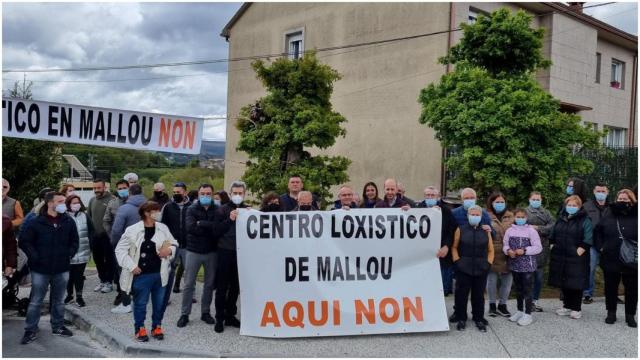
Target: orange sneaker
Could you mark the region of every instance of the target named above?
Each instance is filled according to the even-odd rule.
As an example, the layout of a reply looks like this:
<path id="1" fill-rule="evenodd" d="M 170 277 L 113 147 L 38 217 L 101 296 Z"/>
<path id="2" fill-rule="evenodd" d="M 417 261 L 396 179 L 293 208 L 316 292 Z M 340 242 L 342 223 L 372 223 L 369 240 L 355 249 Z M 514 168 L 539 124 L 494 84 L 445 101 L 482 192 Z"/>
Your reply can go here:
<path id="1" fill-rule="evenodd" d="M 143 327 L 141 327 L 136 334 L 135 337 L 138 342 L 145 342 L 149 341 L 149 337 L 148 336 L 145 328 Z"/>
<path id="2" fill-rule="evenodd" d="M 152 331 L 152 335 L 155 339 L 159 340 L 163 340 L 164 339 L 164 335 L 160 326 L 156 326 Z"/>

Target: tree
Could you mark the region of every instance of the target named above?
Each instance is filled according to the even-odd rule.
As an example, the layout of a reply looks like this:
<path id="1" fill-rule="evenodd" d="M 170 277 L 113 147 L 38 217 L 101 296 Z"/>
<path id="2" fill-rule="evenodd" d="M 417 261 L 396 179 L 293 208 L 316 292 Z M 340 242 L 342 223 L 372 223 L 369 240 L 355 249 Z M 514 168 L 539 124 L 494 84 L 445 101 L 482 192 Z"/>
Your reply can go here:
<path id="1" fill-rule="evenodd" d="M 465 32 L 462 39 L 441 62 L 456 64 L 455 71 L 442 76 L 438 84 L 431 84 L 421 91 L 418 101 L 423 105 L 419 121 L 433 128 L 436 137 L 444 147 L 453 150 L 444 163 L 456 175 L 447 185 L 450 190 L 471 186 L 483 197 L 495 190 L 503 191 L 511 204 L 524 203 L 530 191 L 539 190 L 553 205 L 561 200 L 565 182 L 571 173 L 584 174 L 593 170 L 593 163 L 576 155 L 578 149 L 600 149 L 601 133 L 581 125 L 579 115 L 560 112 L 560 102 L 543 90 L 533 77 L 536 70 L 549 66 L 549 62 L 543 59 L 541 52 L 543 31 L 530 29 L 529 24 L 532 17 L 520 11 L 514 15 L 504 8 L 486 17 L 480 16 L 476 24 L 463 26 Z"/>
<path id="2" fill-rule="evenodd" d="M 21 201 L 25 210 L 29 210 L 33 201 L 37 196 L 39 191 L 45 187 L 58 188 L 62 176 L 61 169 L 61 145 L 54 142 L 3 137 L 2 145 L 3 177 L 11 183 L 11 196 Z M 26 99 L 33 99 L 31 90 L 32 84 L 25 79 L 21 87 L 17 81 L 13 88 L 8 91 L 10 97 Z"/>
<path id="3" fill-rule="evenodd" d="M 314 147 L 325 149 L 335 144 L 337 136 L 345 136 L 346 132 L 340 125 L 347 121 L 342 115 L 332 109 L 330 100 L 334 82 L 340 79 L 339 73 L 327 65 L 319 63 L 314 53 L 307 53 L 302 58 L 294 60 L 280 58 L 268 66 L 262 61 L 256 61 L 252 65 L 262 83 L 266 88 L 268 94 L 255 103 L 242 108 L 236 126 L 240 132 L 240 138 L 237 149 L 248 153 L 250 159 L 243 177 L 249 189 L 259 196 L 270 190 L 281 192 L 286 191 L 289 176 L 296 174 L 304 179 L 306 189 L 313 192 L 323 200 L 330 196 L 329 190 L 331 186 L 348 181 L 347 170 L 351 160 L 341 156 L 311 156 L 307 149 Z"/>

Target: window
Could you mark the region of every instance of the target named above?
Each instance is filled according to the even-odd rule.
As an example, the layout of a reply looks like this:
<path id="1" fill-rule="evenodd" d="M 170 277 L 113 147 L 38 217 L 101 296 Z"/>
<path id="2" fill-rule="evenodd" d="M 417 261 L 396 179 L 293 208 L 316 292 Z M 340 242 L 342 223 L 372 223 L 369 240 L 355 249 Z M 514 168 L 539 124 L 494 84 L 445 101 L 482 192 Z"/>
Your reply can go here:
<path id="1" fill-rule="evenodd" d="M 601 65 L 601 55 L 600 53 L 596 53 L 596 78 L 595 82 L 598 83 L 600 83 Z"/>
<path id="2" fill-rule="evenodd" d="M 616 59 L 612 59 L 611 68 L 611 87 L 622 89 L 624 89 L 624 85 L 623 80 L 624 82 L 625 63 Z"/>
<path id="3" fill-rule="evenodd" d="M 607 133 L 603 140 L 603 144 L 609 147 L 621 147 L 625 146 L 626 136 L 626 129 L 613 127 L 605 126 L 605 130 L 607 130 Z"/>
<path id="4" fill-rule="evenodd" d="M 482 10 L 472 7 L 469 8 L 467 23 L 470 24 L 474 24 L 477 20 L 478 16 L 481 15 L 487 16 L 489 14 L 488 13 Z"/>
<path id="5" fill-rule="evenodd" d="M 294 30 L 294 31 L 286 33 L 285 38 L 285 51 L 288 55 L 288 59 L 297 59 L 301 58 L 304 52 L 304 30 Z"/>

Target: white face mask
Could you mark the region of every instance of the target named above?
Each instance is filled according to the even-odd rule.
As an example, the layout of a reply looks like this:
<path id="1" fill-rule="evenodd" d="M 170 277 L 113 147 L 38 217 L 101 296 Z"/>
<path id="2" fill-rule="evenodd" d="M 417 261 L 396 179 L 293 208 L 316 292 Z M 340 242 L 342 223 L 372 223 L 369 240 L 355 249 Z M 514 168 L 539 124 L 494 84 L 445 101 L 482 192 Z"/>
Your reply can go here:
<path id="1" fill-rule="evenodd" d="M 162 215 L 161 212 L 154 212 L 156 213 L 152 213 L 150 217 L 157 222 L 161 222 Z"/>
<path id="2" fill-rule="evenodd" d="M 231 200 L 234 204 L 238 205 L 242 203 L 243 199 L 244 198 L 240 195 L 233 195 L 231 196 Z"/>
<path id="3" fill-rule="evenodd" d="M 77 213 L 76 212 L 80 211 L 81 207 L 81 204 L 77 203 L 75 204 L 71 204 L 70 207 L 71 212 Z"/>
<path id="4" fill-rule="evenodd" d="M 63 214 L 65 213 L 67 209 L 65 203 L 56 205 L 55 210 L 58 213 Z"/>

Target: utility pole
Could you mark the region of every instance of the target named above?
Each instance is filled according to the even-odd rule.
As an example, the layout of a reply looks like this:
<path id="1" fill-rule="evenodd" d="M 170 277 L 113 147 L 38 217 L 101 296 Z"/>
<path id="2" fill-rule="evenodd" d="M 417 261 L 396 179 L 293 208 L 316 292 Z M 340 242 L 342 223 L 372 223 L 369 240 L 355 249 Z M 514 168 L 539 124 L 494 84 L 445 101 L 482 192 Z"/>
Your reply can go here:
<path id="1" fill-rule="evenodd" d="M 94 171 L 95 169 L 95 154 L 88 154 L 89 158 L 89 162 L 88 166 L 89 170 Z"/>

